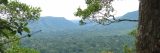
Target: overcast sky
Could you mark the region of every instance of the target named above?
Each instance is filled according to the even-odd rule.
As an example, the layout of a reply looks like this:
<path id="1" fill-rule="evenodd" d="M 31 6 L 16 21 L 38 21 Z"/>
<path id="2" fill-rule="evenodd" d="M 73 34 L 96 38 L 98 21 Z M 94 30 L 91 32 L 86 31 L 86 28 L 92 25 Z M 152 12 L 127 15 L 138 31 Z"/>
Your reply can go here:
<path id="1" fill-rule="evenodd" d="M 86 8 L 85 0 L 20 0 L 18 1 L 23 2 L 29 5 L 40 7 L 41 7 L 42 10 L 41 15 L 42 16 L 49 16 L 60 17 L 64 17 L 69 20 L 74 20 L 79 18 L 74 16 L 74 12 L 76 12 L 76 10 L 78 7 L 85 8 Z M 128 12 L 132 12 L 133 11 L 138 10 L 138 4 L 139 4 L 138 0 L 115 0 L 113 3 L 113 5 L 116 11 L 116 16 L 121 16 Z"/>

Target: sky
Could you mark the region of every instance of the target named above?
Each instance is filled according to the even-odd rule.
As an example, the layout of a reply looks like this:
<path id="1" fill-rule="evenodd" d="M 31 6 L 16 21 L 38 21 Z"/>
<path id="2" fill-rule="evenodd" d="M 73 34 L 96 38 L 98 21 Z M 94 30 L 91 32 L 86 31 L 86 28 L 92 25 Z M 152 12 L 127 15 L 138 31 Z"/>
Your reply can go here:
<path id="1" fill-rule="evenodd" d="M 40 7 L 42 9 L 41 16 L 49 16 L 60 17 L 64 17 L 69 20 L 75 20 L 79 19 L 78 17 L 74 16 L 74 14 L 79 6 L 80 7 L 83 9 L 87 8 L 86 7 L 85 0 L 19 0 L 19 1 L 35 7 Z M 139 4 L 138 0 L 115 0 L 113 3 L 113 7 L 115 8 L 116 12 L 115 16 L 117 16 L 115 17 L 121 16 L 127 13 L 128 12 L 130 12 L 138 10 L 138 6 Z"/>

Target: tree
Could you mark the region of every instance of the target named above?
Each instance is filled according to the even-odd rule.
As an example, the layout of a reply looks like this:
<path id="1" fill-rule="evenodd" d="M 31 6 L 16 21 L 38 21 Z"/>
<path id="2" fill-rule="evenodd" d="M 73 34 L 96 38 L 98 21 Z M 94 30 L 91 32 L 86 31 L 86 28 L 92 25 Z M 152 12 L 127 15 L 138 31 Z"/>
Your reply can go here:
<path id="1" fill-rule="evenodd" d="M 75 12 L 75 16 L 77 16 L 81 17 L 80 23 L 83 24 L 84 24 L 88 21 L 94 22 L 105 25 L 109 25 L 109 24 L 123 21 L 135 21 L 133 22 L 137 21 L 136 22 L 139 20 L 122 19 L 119 19 L 115 18 L 113 13 L 114 11 L 114 9 L 111 4 L 113 0 L 85 0 L 87 5 L 87 8 L 83 10 L 80 8 L 78 8 L 76 14 Z"/>
<path id="2" fill-rule="evenodd" d="M 78 8 L 76 14 L 75 12 L 75 16 L 77 16 L 81 17 L 80 23 L 83 24 L 87 23 L 84 21 L 89 21 L 87 20 L 101 24 L 105 24 L 104 25 L 118 22 L 123 21 L 139 21 L 138 28 L 137 32 L 138 31 L 136 47 L 137 53 L 160 53 L 160 32 L 159 34 L 160 28 L 160 17 L 159 19 L 160 11 L 160 1 L 158 0 L 138 0 L 140 1 L 139 10 L 139 20 L 122 19 L 120 19 L 114 18 L 114 14 L 113 16 L 112 13 L 114 10 L 114 9 L 111 4 L 113 0 L 85 0 L 87 5 L 87 8 L 83 10 L 80 8 Z"/>
<path id="3" fill-rule="evenodd" d="M 27 26 L 29 22 L 33 21 L 38 20 L 41 11 L 39 7 L 35 7 L 29 6 L 23 3 L 16 1 L 0 0 L 0 25 L 1 23 L 0 28 L 0 38 L 1 36 L 0 40 L 1 38 L 0 43 L 0 52 L 3 53 L 4 51 L 5 50 L 1 47 L 4 47 L 4 43 L 7 41 L 13 40 L 12 38 L 16 36 L 21 37 L 18 35 L 22 35 L 22 32 L 25 32 L 29 34 L 30 32 L 29 28 Z"/>
<path id="4" fill-rule="evenodd" d="M 160 1 L 158 0 L 140 0 L 139 13 L 139 21 L 140 19 L 138 29 L 137 45 L 137 53 L 160 53 L 160 32 L 159 34 L 160 28 L 160 17 L 159 19 L 160 15 Z"/>

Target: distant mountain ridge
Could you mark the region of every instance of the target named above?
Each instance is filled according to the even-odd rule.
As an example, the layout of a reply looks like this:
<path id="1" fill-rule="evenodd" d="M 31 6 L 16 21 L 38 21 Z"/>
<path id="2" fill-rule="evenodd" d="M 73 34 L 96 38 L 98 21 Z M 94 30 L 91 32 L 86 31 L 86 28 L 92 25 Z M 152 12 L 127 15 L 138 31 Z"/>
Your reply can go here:
<path id="1" fill-rule="evenodd" d="M 32 23 L 29 24 L 29 26 L 31 29 L 31 31 L 35 31 L 42 30 L 42 31 L 34 35 L 33 34 L 31 38 L 29 38 L 33 41 L 27 40 L 29 39 L 22 40 L 23 46 L 28 47 L 34 48 L 38 50 L 40 50 L 41 53 L 89 53 L 89 51 L 91 51 L 90 53 L 100 53 L 101 50 L 100 49 L 109 51 L 107 50 L 116 51 L 113 53 L 123 53 L 122 47 L 126 44 L 133 46 L 134 38 L 129 36 L 128 37 L 128 32 L 132 31 L 132 29 L 135 29 L 137 25 L 137 22 L 125 22 L 114 23 L 110 25 L 91 24 L 84 25 L 80 25 L 71 21 L 67 20 L 63 17 L 57 17 L 47 16 L 45 17 L 41 17 L 39 20 L 39 21 Z M 120 18 L 129 19 L 138 19 L 138 11 L 133 11 L 135 12 L 130 12 L 120 17 Z"/>
<path id="2" fill-rule="evenodd" d="M 134 12 L 129 12 L 119 18 L 131 19 L 133 19 L 137 20 L 139 15 L 138 11 L 132 11 Z"/>
<path id="3" fill-rule="evenodd" d="M 118 33 L 122 32 L 123 31 L 128 31 L 135 28 L 137 24 L 136 22 L 127 22 L 123 21 L 125 22 L 114 23 L 110 25 L 107 25 L 103 26 L 105 25 L 95 24 L 79 25 L 78 23 L 74 23 L 71 21 L 67 20 L 63 17 L 59 17 L 45 16 L 46 17 L 42 17 L 39 19 L 40 20 L 34 23 L 31 23 L 29 26 L 33 32 L 34 31 L 41 30 L 45 33 L 49 33 L 54 32 L 59 33 L 60 31 L 62 32 L 66 31 L 64 32 L 72 31 L 72 33 L 78 33 L 80 31 L 84 31 L 82 32 L 87 33 L 89 31 L 96 31 L 94 32 L 98 31 L 102 31 L 101 32 L 105 31 L 109 33 L 110 32 L 114 31 Z M 138 11 L 132 11 L 134 12 L 130 12 L 120 17 L 120 18 L 127 19 L 139 19 L 137 18 L 138 16 Z"/>

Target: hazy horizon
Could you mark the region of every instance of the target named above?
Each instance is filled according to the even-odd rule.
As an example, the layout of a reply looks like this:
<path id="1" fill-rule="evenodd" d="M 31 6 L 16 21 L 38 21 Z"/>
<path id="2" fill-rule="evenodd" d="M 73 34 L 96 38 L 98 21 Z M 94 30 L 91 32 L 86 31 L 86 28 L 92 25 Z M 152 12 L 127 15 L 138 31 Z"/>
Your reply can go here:
<path id="1" fill-rule="evenodd" d="M 27 4 L 30 5 L 34 6 L 39 7 L 42 9 L 41 15 L 42 17 L 45 16 L 50 16 L 59 17 L 63 17 L 67 19 L 68 20 L 74 20 L 81 19 L 75 16 L 74 15 L 74 14 L 76 11 L 78 7 L 80 7 L 84 9 L 86 8 L 85 0 L 38 0 L 40 1 L 32 0 L 19 0 L 19 1 Z M 118 17 L 123 15 L 129 12 L 131 12 L 137 10 L 138 10 L 139 1 L 137 0 L 115 0 L 112 4 L 116 11 L 115 17 Z"/>

